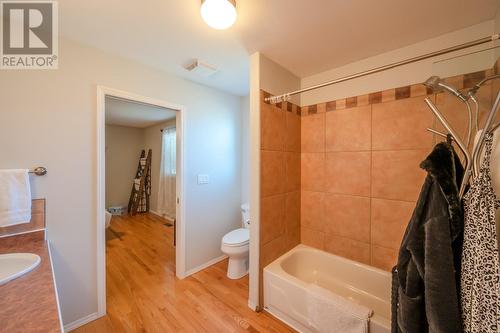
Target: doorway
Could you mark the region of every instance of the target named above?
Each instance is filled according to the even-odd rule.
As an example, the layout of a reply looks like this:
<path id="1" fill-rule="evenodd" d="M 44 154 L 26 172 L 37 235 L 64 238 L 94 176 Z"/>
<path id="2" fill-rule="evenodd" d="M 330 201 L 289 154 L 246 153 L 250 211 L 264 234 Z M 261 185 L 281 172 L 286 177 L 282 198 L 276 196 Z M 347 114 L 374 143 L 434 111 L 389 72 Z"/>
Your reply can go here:
<path id="1" fill-rule="evenodd" d="M 147 243 L 155 235 L 157 247 L 149 249 L 151 253 L 159 253 L 163 264 L 169 266 L 179 279 L 185 276 L 185 252 L 183 215 L 183 147 L 182 143 L 183 123 L 183 107 L 163 101 L 104 87 L 98 87 L 98 167 L 97 176 L 98 184 L 97 227 L 98 297 L 98 316 L 106 315 L 106 295 L 114 292 L 112 288 L 106 288 L 107 268 L 113 269 L 110 265 L 106 265 L 106 254 L 115 256 L 109 262 L 117 262 L 125 254 L 137 259 L 139 269 L 146 264 L 136 255 L 133 249 L 134 244 Z M 117 277 L 107 273 L 111 280 L 109 286 L 113 286 Z"/>

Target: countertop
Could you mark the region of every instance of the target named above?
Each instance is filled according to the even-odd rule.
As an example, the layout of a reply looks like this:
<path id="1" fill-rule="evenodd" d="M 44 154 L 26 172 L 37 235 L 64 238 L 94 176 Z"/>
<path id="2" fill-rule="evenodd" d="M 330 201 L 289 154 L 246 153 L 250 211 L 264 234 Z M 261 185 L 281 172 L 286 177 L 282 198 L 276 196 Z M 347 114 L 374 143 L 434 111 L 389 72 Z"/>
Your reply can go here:
<path id="1" fill-rule="evenodd" d="M 49 252 L 48 243 L 44 239 L 44 232 L 40 231 L 22 235 L 0 238 L 0 254 L 6 253 L 23 252 L 33 253 L 41 256 L 41 263 L 32 271 L 18 278 L 0 286 L 0 333 L 10 333 L 21 332 L 25 333 L 34 332 L 61 332 L 61 327 L 59 315 L 56 291 L 54 285 L 53 275 Z"/>

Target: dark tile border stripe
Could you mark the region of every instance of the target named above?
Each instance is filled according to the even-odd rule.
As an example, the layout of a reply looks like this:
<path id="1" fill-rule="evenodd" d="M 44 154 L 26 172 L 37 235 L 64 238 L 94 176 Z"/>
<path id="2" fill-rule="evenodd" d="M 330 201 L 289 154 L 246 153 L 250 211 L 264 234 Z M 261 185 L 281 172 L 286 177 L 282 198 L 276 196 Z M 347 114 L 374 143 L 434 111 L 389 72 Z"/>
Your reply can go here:
<path id="1" fill-rule="evenodd" d="M 396 100 L 404 99 L 407 98 L 411 97 L 411 86 L 406 86 L 404 87 L 400 87 L 395 89 L 395 96 Z"/>
<path id="2" fill-rule="evenodd" d="M 289 102 L 278 103 L 275 107 L 283 108 L 282 104 L 286 104 L 286 111 L 290 112 L 294 112 L 298 115 L 303 116 L 317 114 L 320 108 L 320 104 L 326 112 L 357 107 L 359 105 L 368 105 L 397 100 L 421 96 L 432 95 L 432 91 L 421 84 L 417 84 L 407 86 L 370 93 L 371 94 L 350 97 L 301 107 Z M 457 83 L 458 87 L 469 88 L 487 76 L 496 73 L 500 70 L 500 58 L 495 64 L 493 68 L 489 70 L 485 70 L 447 78 L 446 79 Z M 262 97 L 265 98 L 271 96 L 268 92 L 262 91 Z"/>

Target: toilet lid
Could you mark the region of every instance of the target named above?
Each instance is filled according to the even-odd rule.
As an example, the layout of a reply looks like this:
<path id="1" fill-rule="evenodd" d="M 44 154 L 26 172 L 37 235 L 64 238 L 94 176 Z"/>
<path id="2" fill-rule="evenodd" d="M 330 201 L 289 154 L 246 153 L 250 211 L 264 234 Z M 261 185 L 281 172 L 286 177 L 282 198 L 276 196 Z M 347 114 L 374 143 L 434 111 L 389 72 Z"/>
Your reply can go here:
<path id="1" fill-rule="evenodd" d="M 226 234 L 223 238 L 223 243 L 230 246 L 234 246 L 243 245 L 243 244 L 248 242 L 249 240 L 249 230 L 244 228 L 240 228 L 232 231 Z"/>

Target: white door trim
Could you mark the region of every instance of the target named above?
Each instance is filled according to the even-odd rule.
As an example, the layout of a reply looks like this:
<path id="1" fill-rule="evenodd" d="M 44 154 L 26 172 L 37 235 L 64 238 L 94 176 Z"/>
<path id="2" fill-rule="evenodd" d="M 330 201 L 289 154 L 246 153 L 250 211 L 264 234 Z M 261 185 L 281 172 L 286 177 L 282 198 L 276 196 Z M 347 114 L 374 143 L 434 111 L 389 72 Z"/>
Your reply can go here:
<path id="1" fill-rule="evenodd" d="M 186 110 L 184 106 L 171 103 L 165 101 L 107 87 L 101 86 L 97 86 L 97 194 L 97 209 L 96 214 L 97 228 L 97 281 L 98 317 L 106 316 L 106 274 L 105 233 L 105 96 L 111 96 L 171 109 L 178 111 L 176 119 L 177 149 L 177 167 L 176 188 L 178 200 L 176 214 L 176 276 L 181 279 L 186 277 L 186 254 L 185 241 L 186 229 L 185 225 L 184 182 L 184 131 L 184 118 Z"/>

